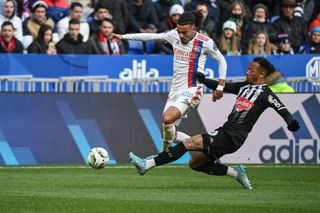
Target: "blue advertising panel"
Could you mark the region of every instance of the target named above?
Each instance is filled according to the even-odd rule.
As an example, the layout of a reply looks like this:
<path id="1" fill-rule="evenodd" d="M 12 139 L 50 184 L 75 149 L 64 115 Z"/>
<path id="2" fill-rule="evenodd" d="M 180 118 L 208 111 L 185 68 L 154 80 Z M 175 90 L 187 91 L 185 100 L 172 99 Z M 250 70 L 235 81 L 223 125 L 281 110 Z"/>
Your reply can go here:
<path id="1" fill-rule="evenodd" d="M 166 76 L 172 76 L 172 70 L 173 56 L 163 55 L 130 55 L 114 56 L 92 55 L 37 55 L 31 54 L 27 55 L 13 54 L 0 54 L 0 75 L 32 74 L 35 77 L 49 77 L 72 76 L 101 75 L 106 75 L 110 78 L 118 78 L 125 79 L 151 77 Z M 289 77 L 320 77 L 320 57 L 316 55 L 293 55 L 273 56 L 271 55 L 266 57 L 273 63 L 275 67 Z M 228 67 L 228 77 L 233 77 L 244 76 L 249 63 L 255 56 L 250 55 L 246 56 L 226 56 Z M 217 65 L 213 59 L 209 58 L 206 65 L 206 71 L 208 76 L 213 77 L 217 74 Z"/>
<path id="2" fill-rule="evenodd" d="M 161 116 L 167 98 L 165 94 L 133 94 L 117 93 L 71 94 L 49 93 L 0 93 L 0 164 L 10 165 L 25 164 L 86 164 L 87 155 L 92 147 L 103 147 L 107 149 L 111 158 L 110 163 L 129 163 L 128 154 L 131 151 L 145 157 L 162 151 L 161 126 Z M 190 134 L 194 134 L 205 131 L 198 112 L 194 109 L 189 115 L 189 119 L 181 125 L 180 129 Z M 187 155 L 176 163 L 187 163 L 189 159 Z"/>

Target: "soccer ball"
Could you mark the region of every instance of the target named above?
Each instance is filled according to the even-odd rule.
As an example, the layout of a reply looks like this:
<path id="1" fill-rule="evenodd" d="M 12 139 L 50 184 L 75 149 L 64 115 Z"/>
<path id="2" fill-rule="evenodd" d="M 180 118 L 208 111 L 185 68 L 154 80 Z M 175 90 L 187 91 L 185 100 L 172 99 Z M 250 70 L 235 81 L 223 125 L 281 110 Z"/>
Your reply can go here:
<path id="1" fill-rule="evenodd" d="M 109 155 L 106 149 L 99 147 L 95 147 L 90 150 L 90 151 L 87 158 L 88 162 L 88 163 L 91 167 L 95 169 L 99 169 L 104 168 L 107 163 L 108 163 L 109 159 Z"/>

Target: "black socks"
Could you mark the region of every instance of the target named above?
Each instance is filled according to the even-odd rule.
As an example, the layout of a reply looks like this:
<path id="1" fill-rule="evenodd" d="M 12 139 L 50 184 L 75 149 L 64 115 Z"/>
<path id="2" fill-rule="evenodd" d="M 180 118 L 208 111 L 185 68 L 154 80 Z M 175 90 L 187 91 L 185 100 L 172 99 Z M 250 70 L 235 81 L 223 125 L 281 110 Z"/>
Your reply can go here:
<path id="1" fill-rule="evenodd" d="M 170 147 L 158 154 L 158 156 L 154 158 L 154 159 L 156 166 L 164 165 L 165 164 L 175 161 L 181 157 L 188 151 L 184 145 L 183 143 L 180 143 L 173 147 Z"/>
<path id="2" fill-rule="evenodd" d="M 193 169 L 197 171 L 207 173 L 209 175 L 213 175 L 222 176 L 227 174 L 228 167 L 222 164 L 214 162 L 207 162 L 207 163 L 203 165 Z"/>

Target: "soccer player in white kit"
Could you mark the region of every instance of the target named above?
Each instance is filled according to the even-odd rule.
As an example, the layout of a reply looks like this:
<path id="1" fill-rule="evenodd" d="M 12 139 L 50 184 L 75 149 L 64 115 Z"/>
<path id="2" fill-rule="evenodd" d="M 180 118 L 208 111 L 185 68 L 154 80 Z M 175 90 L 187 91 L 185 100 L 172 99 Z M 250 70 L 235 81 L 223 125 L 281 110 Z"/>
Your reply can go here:
<path id="1" fill-rule="evenodd" d="M 221 53 L 212 39 L 204 35 L 197 32 L 196 29 L 201 24 L 202 14 L 198 11 L 184 12 L 178 20 L 176 29 L 163 33 L 156 34 L 154 33 L 140 33 L 120 35 L 118 34 L 113 34 L 113 37 L 119 39 L 150 41 L 166 41 L 172 45 L 174 54 L 173 73 L 173 77 L 171 87 L 162 118 L 162 127 L 163 149 L 169 148 L 174 140 L 181 141 L 189 137 L 189 136 L 176 130 L 176 126 L 180 124 L 182 118 L 186 117 L 188 111 L 192 108 L 198 106 L 203 94 L 203 85 L 199 83 L 196 77 L 197 72 L 204 73 L 204 69 L 207 58 L 210 56 L 217 62 L 219 66 L 218 70 L 219 74 L 219 84 L 216 90 L 213 94 L 213 102 L 221 98 L 222 98 L 226 75 L 227 65 L 225 58 Z"/>

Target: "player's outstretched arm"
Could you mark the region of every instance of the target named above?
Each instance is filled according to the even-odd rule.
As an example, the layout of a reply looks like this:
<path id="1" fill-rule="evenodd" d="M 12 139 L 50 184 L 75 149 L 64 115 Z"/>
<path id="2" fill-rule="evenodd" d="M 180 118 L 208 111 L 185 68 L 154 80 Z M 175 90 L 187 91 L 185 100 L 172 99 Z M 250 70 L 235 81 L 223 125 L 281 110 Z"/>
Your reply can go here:
<path id="1" fill-rule="evenodd" d="M 123 35 L 119 34 L 112 33 L 111 38 L 122 40 L 123 39 Z"/>
<path id="2" fill-rule="evenodd" d="M 267 97 L 267 99 L 272 108 L 274 108 L 278 113 L 284 120 L 287 124 L 287 129 L 290 131 L 295 132 L 299 130 L 300 129 L 300 125 L 297 119 L 294 119 L 292 115 L 288 110 L 286 107 L 275 94 L 271 92 Z"/>

